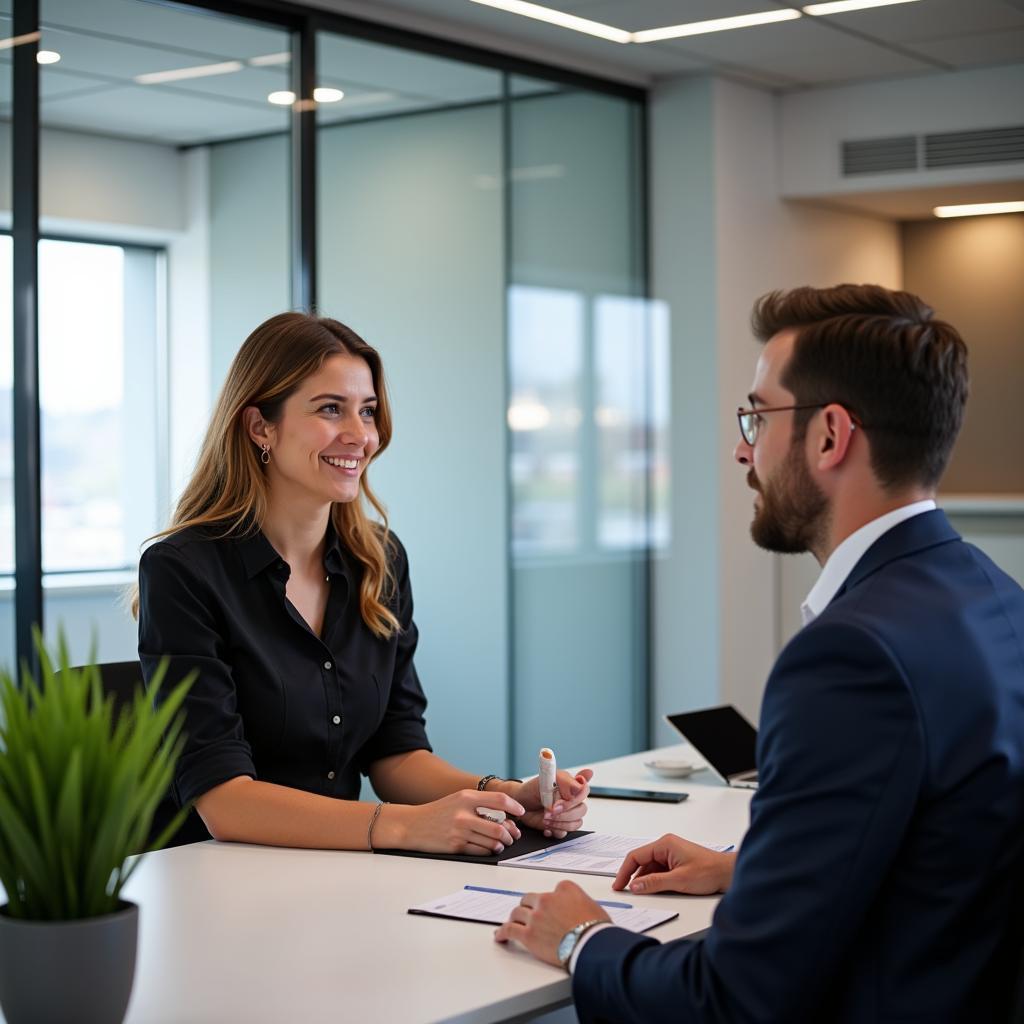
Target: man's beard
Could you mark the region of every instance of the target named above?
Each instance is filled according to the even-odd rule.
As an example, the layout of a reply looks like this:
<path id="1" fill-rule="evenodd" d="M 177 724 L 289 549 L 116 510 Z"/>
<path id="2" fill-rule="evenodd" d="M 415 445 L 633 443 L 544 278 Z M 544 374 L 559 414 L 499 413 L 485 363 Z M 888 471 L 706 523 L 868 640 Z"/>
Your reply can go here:
<path id="1" fill-rule="evenodd" d="M 808 471 L 801 441 L 795 439 L 784 460 L 766 486 L 761 484 L 752 467 L 747 476 L 748 485 L 760 494 L 761 502 L 751 526 L 751 536 L 758 546 L 777 553 L 802 553 L 820 548 L 827 528 L 829 506 L 826 495 L 815 482 Z"/>

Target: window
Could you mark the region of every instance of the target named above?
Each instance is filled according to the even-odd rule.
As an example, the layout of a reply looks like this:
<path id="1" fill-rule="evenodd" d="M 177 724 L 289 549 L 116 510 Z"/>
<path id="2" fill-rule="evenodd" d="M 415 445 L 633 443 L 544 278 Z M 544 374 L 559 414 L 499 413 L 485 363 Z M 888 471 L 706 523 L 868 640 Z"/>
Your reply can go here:
<path id="1" fill-rule="evenodd" d="M 157 384 L 160 343 L 160 279 L 163 255 L 157 250 L 111 244 L 45 239 L 39 246 L 40 425 L 42 457 L 42 540 L 44 572 L 53 573 L 123 569 L 133 564 L 139 542 L 157 529 L 157 497 L 165 459 L 157 450 L 161 418 Z M 0 409 L 10 418 L 11 363 L 10 303 L 11 237 L 0 235 Z M 9 425 L 0 424 L 0 573 L 13 573 L 13 457 Z"/>

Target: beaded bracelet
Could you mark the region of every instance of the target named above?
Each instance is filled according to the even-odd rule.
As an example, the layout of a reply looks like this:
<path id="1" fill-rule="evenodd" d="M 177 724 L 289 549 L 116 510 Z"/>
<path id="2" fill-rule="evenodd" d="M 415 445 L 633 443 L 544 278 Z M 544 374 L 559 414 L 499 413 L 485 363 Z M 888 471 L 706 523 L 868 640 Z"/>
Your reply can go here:
<path id="1" fill-rule="evenodd" d="M 499 776 L 495 774 L 490 774 L 482 777 L 478 782 L 476 787 L 478 791 L 484 791 L 489 783 L 494 780 L 505 781 L 511 781 L 521 783 L 523 780 L 516 778 L 507 778 Z"/>

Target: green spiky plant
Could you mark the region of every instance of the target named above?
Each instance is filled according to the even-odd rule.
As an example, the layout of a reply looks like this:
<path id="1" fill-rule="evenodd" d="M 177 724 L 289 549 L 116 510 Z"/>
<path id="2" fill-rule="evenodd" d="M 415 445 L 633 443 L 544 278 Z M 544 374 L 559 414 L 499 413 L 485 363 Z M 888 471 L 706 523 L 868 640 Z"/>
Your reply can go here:
<path id="1" fill-rule="evenodd" d="M 38 681 L 24 665 L 20 689 L 8 671 L 0 669 L 0 880 L 8 896 L 6 912 L 12 918 L 40 921 L 61 921 L 106 915 L 119 909 L 120 891 L 142 858 L 131 858 L 145 849 L 155 810 L 170 785 L 183 742 L 181 705 L 196 673 L 179 682 L 157 709 L 150 696 L 163 684 L 167 666 L 163 661 L 150 683 L 150 694 L 140 685 L 131 704 L 118 713 L 113 696 L 103 692 L 99 667 L 72 668 L 63 636 L 57 640 L 55 663 L 37 630 L 35 640 L 39 663 Z M 184 807 L 148 849 L 160 849 L 173 835 L 189 810 Z"/>

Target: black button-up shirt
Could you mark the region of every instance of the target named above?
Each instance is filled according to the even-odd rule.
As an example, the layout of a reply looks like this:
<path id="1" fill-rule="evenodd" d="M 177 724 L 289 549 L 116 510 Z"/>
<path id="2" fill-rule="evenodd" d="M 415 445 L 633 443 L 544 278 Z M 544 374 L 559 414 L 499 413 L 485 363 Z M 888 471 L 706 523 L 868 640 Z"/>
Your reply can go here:
<path id="1" fill-rule="evenodd" d="M 352 799 L 359 795 L 360 778 L 378 758 L 429 747 L 424 726 L 425 699 L 413 662 L 417 639 L 406 552 L 396 538 L 392 567 L 398 587 L 389 604 L 402 629 L 388 641 L 374 637 L 361 617 L 358 596 L 363 567 L 329 528 L 323 566 L 330 585 L 321 638 L 314 634 L 285 595 L 290 569 L 262 533 L 216 539 L 208 529 L 189 528 L 154 544 L 143 554 L 140 565 L 139 657 L 147 681 L 164 655 L 170 659 L 167 688 L 195 667 L 199 673 L 185 701 L 187 741 L 177 768 L 172 793 L 180 805 L 235 777 L 245 776 L 334 797 Z"/>

